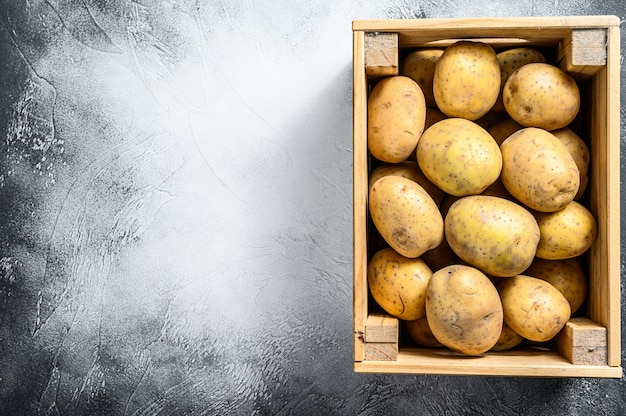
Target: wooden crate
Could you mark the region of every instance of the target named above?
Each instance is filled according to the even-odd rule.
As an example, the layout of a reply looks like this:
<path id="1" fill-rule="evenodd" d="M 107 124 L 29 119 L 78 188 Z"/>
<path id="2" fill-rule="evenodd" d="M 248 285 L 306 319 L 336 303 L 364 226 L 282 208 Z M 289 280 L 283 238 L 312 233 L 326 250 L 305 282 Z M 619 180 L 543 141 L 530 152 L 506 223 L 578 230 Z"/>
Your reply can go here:
<path id="1" fill-rule="evenodd" d="M 354 189 L 354 368 L 356 372 L 379 373 L 524 376 L 543 377 L 595 377 L 618 378 L 622 377 L 620 337 L 620 113 L 620 82 L 619 19 L 614 16 L 579 16 L 571 17 L 372 20 L 353 21 L 353 159 Z M 401 52 L 420 47 L 449 45 L 459 39 L 476 39 L 490 44 L 495 48 L 522 45 L 540 47 L 552 51 L 558 65 L 579 81 L 584 98 L 581 113 L 588 131 L 592 156 L 589 188 L 590 208 L 598 222 L 598 239 L 588 253 L 589 293 L 584 315 L 570 320 L 550 348 L 530 348 L 498 353 L 486 353 L 478 357 L 461 356 L 444 349 L 423 349 L 399 342 L 397 319 L 382 314 L 369 302 L 367 282 L 368 237 L 368 176 L 371 168 L 367 145 L 367 99 L 371 81 L 379 77 L 398 74 Z"/>

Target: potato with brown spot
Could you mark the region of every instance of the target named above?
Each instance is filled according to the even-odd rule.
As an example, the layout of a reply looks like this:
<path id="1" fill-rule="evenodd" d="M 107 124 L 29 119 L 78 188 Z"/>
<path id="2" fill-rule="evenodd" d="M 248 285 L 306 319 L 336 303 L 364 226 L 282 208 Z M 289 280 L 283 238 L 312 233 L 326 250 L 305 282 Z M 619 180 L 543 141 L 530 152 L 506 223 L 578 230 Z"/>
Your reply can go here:
<path id="1" fill-rule="evenodd" d="M 539 228 L 535 219 L 531 213 L 519 204 L 499 197 L 478 195 L 465 197 L 458 200 L 451 205 L 445 218 L 445 236 L 450 246 L 461 259 L 489 275 L 497 277 L 506 277 L 518 274 L 525 270 L 533 261 L 540 236 Z"/>
<path id="2" fill-rule="evenodd" d="M 502 97 L 506 111 L 515 121 L 526 127 L 537 127 L 549 130 L 554 130 L 565 127 L 571 123 L 579 112 L 581 99 L 578 85 L 568 74 L 556 66 L 545 63 L 530 63 L 523 66 L 509 76 L 504 86 Z"/>
<path id="3" fill-rule="evenodd" d="M 432 274 L 430 268 L 420 259 L 410 259 L 402 256 L 389 247 L 376 252 L 368 263 L 367 279 L 369 288 L 373 298 L 386 312 L 395 317 L 405 320 L 415 320 L 425 315 L 426 288 Z"/>
<path id="4" fill-rule="evenodd" d="M 588 288 L 588 281 L 586 273 L 581 263 L 580 258 L 575 258 L 560 260 L 548 260 L 536 258 L 524 274 L 547 281 L 559 290 L 563 294 L 570 304 L 572 314 L 578 311 L 586 299 Z"/>
<path id="5" fill-rule="evenodd" d="M 504 316 L 504 320 L 516 333 L 529 340 L 537 342 L 543 342 L 551 340 L 563 327 L 572 315 L 569 303 L 560 291 L 546 281 L 526 275 L 518 275 L 503 280 L 497 287 L 500 294 Z"/>
<path id="6" fill-rule="evenodd" d="M 462 265 L 452 265 L 435 272 L 427 285 L 426 312 L 428 323 L 433 334 L 439 342 L 454 351 L 468 355 L 477 355 L 486 352 L 495 345 L 501 333 L 503 321 L 503 312 L 498 292 L 487 276 L 477 269 L 473 267 Z"/>
<path id="7" fill-rule="evenodd" d="M 400 70 L 400 75 L 407 76 L 416 81 L 424 93 L 426 106 L 430 108 L 436 107 L 433 91 L 433 80 L 435 67 L 440 58 L 443 53 L 444 49 L 440 48 L 427 48 L 413 51 L 403 60 Z"/>
<path id="8" fill-rule="evenodd" d="M 501 79 L 500 68 L 495 52 L 491 46 L 482 42 L 461 40 L 447 47 L 437 63 L 433 79 L 433 92 L 437 106 L 442 112 L 450 117 L 459 117 L 471 120 L 476 120 L 488 113 L 496 101 L 499 94 Z"/>
<path id="9" fill-rule="evenodd" d="M 563 143 L 552 134 L 544 129 L 529 127 L 517 131 L 507 138 L 500 146 L 503 163 L 501 178 L 504 185 L 511 195 L 531 209 L 542 212 L 552 212 L 562 209 L 573 200 L 579 189 L 580 177 L 578 169 L 574 160 Z"/>
<path id="10" fill-rule="evenodd" d="M 429 179 L 433 183 L 448 194 L 460 196 L 479 194 L 499 178 L 502 167 L 502 157 L 498 145 L 486 130 L 471 121 L 461 118 L 447 118 L 434 124 L 425 131 L 422 136 L 416 150 L 417 160 L 421 170 Z"/>
<path id="11" fill-rule="evenodd" d="M 443 219 L 437 205 L 424 188 L 412 180 L 398 176 L 384 176 L 375 182 L 370 188 L 368 205 L 372 220 L 376 228 L 389 246 L 405 257 L 414 258 L 421 256 L 425 252 L 438 246 L 443 241 Z"/>
<path id="12" fill-rule="evenodd" d="M 597 238 L 597 222 L 592 213 L 580 203 L 572 200 L 564 209 L 549 213 L 535 213 L 541 236 L 537 249 L 537 257 L 549 260 L 559 260 L 577 257 L 583 254 L 590 248 Z"/>
<path id="13" fill-rule="evenodd" d="M 392 76 L 381 80 L 374 86 L 368 99 L 368 119 L 367 123 L 368 133 L 368 149 L 374 157 L 384 162 L 397 163 L 406 160 L 414 151 L 424 129 L 426 110 L 424 95 L 418 84 L 409 77 L 401 76 Z"/>

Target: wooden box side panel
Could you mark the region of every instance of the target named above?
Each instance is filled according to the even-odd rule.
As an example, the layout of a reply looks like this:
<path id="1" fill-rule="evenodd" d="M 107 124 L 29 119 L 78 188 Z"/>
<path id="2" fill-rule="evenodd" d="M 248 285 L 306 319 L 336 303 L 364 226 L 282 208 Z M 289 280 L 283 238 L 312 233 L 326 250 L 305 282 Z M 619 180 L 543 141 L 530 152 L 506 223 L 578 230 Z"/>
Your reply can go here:
<path id="1" fill-rule="evenodd" d="M 365 356 L 364 343 L 365 325 L 368 313 L 367 294 L 367 200 L 368 196 L 367 183 L 368 177 L 367 154 L 367 81 L 365 71 L 364 44 L 364 32 L 356 30 L 353 34 L 353 149 L 353 231 L 354 279 L 353 308 L 354 318 L 354 349 L 355 361 L 363 361 Z"/>
<path id="2" fill-rule="evenodd" d="M 592 246 L 590 256 L 590 285 L 588 315 L 593 320 L 608 329 L 608 363 L 612 366 L 619 366 L 621 352 L 620 330 L 620 191 L 619 187 L 620 179 L 620 124 L 619 39 L 619 28 L 615 27 L 608 30 L 608 41 L 607 66 L 592 78 L 592 101 L 594 105 L 591 112 L 591 156 L 591 209 L 598 222 L 598 235 L 596 243 Z"/>

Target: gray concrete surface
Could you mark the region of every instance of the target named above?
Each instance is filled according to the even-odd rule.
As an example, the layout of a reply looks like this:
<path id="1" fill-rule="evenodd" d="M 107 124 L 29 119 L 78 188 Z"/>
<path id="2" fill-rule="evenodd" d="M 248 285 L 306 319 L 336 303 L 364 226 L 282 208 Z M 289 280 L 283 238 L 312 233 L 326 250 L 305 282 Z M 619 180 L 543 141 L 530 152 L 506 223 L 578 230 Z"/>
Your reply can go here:
<path id="1" fill-rule="evenodd" d="M 0 415 L 288 415 L 328 414 L 349 415 L 624 415 L 626 388 L 624 380 L 536 379 L 427 376 L 361 375 L 352 372 L 352 113 L 352 19 L 381 18 L 614 14 L 626 18 L 626 4 L 620 0 L 597 2 L 584 0 L 518 1 L 435 0 L 419 1 L 252 1 L 6 0 L 0 6 Z M 622 90 L 622 115 L 626 98 Z"/>

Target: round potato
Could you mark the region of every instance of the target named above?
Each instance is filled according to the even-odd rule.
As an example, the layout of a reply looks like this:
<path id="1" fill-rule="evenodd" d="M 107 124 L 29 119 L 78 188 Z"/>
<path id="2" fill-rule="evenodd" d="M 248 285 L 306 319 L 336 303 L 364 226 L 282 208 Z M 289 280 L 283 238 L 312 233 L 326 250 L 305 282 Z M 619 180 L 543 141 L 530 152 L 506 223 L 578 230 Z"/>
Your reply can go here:
<path id="1" fill-rule="evenodd" d="M 501 299 L 505 322 L 514 331 L 526 339 L 537 342 L 544 342 L 553 338 L 563 327 L 571 316 L 571 309 L 567 300 L 559 290 L 546 281 L 526 275 L 519 275 L 502 280 L 497 286 Z"/>
<path id="2" fill-rule="evenodd" d="M 457 263 L 459 259 L 455 252 L 450 247 L 445 237 L 440 245 L 426 252 L 420 257 L 431 269 L 435 271 L 447 266 L 452 265 Z"/>
<path id="3" fill-rule="evenodd" d="M 524 338 L 511 329 L 504 321 L 502 330 L 497 342 L 491 349 L 491 351 L 496 351 L 496 352 L 508 350 L 514 348 L 522 342 Z"/>
<path id="4" fill-rule="evenodd" d="M 553 134 L 563 143 L 574 160 L 578 168 L 580 177 L 580 182 L 578 191 L 573 200 L 579 200 L 586 190 L 588 183 L 588 173 L 590 161 L 590 152 L 588 147 L 584 141 L 574 132 L 566 127 L 550 132 Z"/>
<path id="5" fill-rule="evenodd" d="M 570 303 L 571 313 L 573 314 L 581 307 L 585 300 L 587 295 L 588 287 L 587 277 L 584 269 L 579 259 L 575 258 L 562 260 L 548 260 L 536 258 L 524 274 L 544 280 L 548 282 L 558 289 Z"/>
<path id="6" fill-rule="evenodd" d="M 549 130 L 553 130 L 565 127 L 574 120 L 580 108 L 580 92 L 577 84 L 568 74 L 556 66 L 545 63 L 530 63 L 523 66 L 509 76 L 503 88 L 502 97 L 506 111 L 512 118 L 522 125 L 528 127 L 537 127 Z"/>
<path id="7" fill-rule="evenodd" d="M 424 188 L 437 204 L 438 204 L 442 201 L 445 194 L 442 190 L 432 183 L 421 171 L 416 161 L 406 161 L 398 163 L 387 163 L 380 165 L 374 169 L 370 175 L 369 182 L 369 189 L 379 179 L 384 176 L 401 176 L 414 181 Z"/>
<path id="8" fill-rule="evenodd" d="M 412 180 L 398 176 L 384 176 L 378 180 L 371 186 L 369 194 L 369 209 L 373 223 L 386 242 L 399 253 L 405 257 L 414 258 L 421 256 L 425 252 L 438 246 L 443 241 L 443 219 L 437 205 L 425 189 Z"/>
<path id="9" fill-rule="evenodd" d="M 504 277 L 513 276 L 522 272 L 532 263 L 540 236 L 539 228 L 535 219 L 531 213 L 523 207 L 516 203 L 499 197 L 478 195 L 461 198 L 452 204 L 445 218 L 445 236 L 450 246 L 461 259 L 489 275 L 497 277 Z"/>
<path id="10" fill-rule="evenodd" d="M 442 112 L 450 117 L 459 117 L 471 120 L 476 120 L 488 113 L 496 101 L 499 94 L 501 78 L 499 65 L 494 49 L 486 43 L 462 40 L 447 47 L 437 63 L 433 78 L 433 91 L 435 100 L 438 107 Z"/>
<path id="11" fill-rule="evenodd" d="M 500 145 L 511 135 L 517 131 L 523 129 L 524 127 L 511 118 L 506 118 L 488 129 L 488 131 L 495 141 Z"/>
<path id="12" fill-rule="evenodd" d="M 432 274 L 430 268 L 420 259 L 410 259 L 402 256 L 389 247 L 375 253 L 368 263 L 367 279 L 369 288 L 373 298 L 386 312 L 395 317 L 405 320 L 415 320 L 425 315 L 426 288 Z"/>
<path id="13" fill-rule="evenodd" d="M 424 94 L 427 107 L 434 108 L 436 105 L 433 93 L 433 80 L 435 67 L 444 50 L 440 48 L 430 48 L 426 49 L 422 49 L 411 52 L 403 61 L 400 70 L 400 75 L 408 76 L 415 81 L 421 88 Z"/>
<path id="14" fill-rule="evenodd" d="M 410 339 L 417 344 L 424 347 L 433 348 L 440 348 L 444 346 L 433 335 L 427 320 L 426 316 L 415 320 L 405 322 L 405 328 Z"/>
<path id="15" fill-rule="evenodd" d="M 552 134 L 544 129 L 529 127 L 517 131 L 507 138 L 500 146 L 503 162 L 501 178 L 504 185 L 512 196 L 533 210 L 544 212 L 553 212 L 561 209 L 573 200 L 578 191 L 580 180 L 579 172 L 575 162 L 563 143 Z"/>
<path id="16" fill-rule="evenodd" d="M 502 306 L 496 289 L 487 276 L 477 269 L 469 266 L 461 265 L 452 265 L 435 272 L 428 282 L 425 308 L 428 323 L 435 338 L 444 345 L 454 351 L 469 355 L 476 355 L 486 352 L 496 344 L 502 330 L 503 316 Z"/>
<path id="17" fill-rule="evenodd" d="M 563 209 L 550 213 L 535 212 L 541 235 L 537 249 L 536 256 L 547 260 L 559 260 L 578 257 L 589 249 L 597 237 L 597 224 L 594 216 L 588 209 L 576 201 L 572 201 Z"/>
<path id="18" fill-rule="evenodd" d="M 481 192 L 498 179 L 502 168 L 502 157 L 498 145 L 486 130 L 471 121 L 461 118 L 447 118 L 436 123 L 427 129 L 423 134 L 418 144 L 416 153 L 417 161 L 422 171 L 434 184 L 447 193 L 457 196 L 473 195 Z"/>
<path id="19" fill-rule="evenodd" d="M 382 79 L 375 85 L 368 99 L 368 148 L 374 157 L 384 162 L 397 163 L 406 160 L 414 151 L 424 128 L 426 109 L 424 95 L 419 85 L 409 77 L 401 76 L 393 76 Z"/>
<path id="20" fill-rule="evenodd" d="M 530 47 L 517 47 L 499 52 L 496 56 L 500 66 L 501 76 L 501 87 L 500 94 L 493 108 L 493 111 L 501 112 L 505 112 L 505 108 L 502 99 L 502 90 L 509 76 L 524 65 L 536 62 L 546 62 L 544 55 L 537 49 Z"/>

